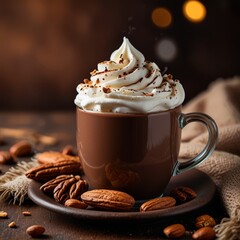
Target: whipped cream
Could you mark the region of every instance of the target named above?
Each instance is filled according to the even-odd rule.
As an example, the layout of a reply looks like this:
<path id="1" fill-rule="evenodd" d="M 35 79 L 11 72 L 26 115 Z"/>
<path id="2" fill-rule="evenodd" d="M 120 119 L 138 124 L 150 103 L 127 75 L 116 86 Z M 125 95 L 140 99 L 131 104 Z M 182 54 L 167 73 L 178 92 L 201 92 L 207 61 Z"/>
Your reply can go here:
<path id="1" fill-rule="evenodd" d="M 123 42 L 119 49 L 113 52 L 109 61 L 105 61 L 98 64 L 97 69 L 91 72 L 90 80 L 85 79 L 84 83 L 80 83 L 77 87 L 77 91 L 78 93 L 75 99 L 75 104 L 82 109 L 87 111 L 102 112 L 131 113 L 147 113 L 167 110 L 172 109 L 182 104 L 185 97 L 184 89 L 179 81 L 173 79 L 172 75 L 168 74 L 162 75 L 160 70 L 156 64 L 152 62 L 145 61 L 145 57 L 130 43 L 128 39 L 124 37 Z"/>

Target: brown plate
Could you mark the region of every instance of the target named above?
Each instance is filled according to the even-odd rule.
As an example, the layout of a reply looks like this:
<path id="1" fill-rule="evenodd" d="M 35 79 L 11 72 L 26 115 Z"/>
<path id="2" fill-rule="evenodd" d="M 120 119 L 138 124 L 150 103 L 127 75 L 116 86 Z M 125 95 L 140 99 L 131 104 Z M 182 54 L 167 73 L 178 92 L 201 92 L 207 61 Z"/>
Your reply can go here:
<path id="1" fill-rule="evenodd" d="M 121 212 L 103 211 L 92 209 L 78 209 L 64 206 L 58 203 L 52 198 L 44 194 L 40 189 L 41 183 L 32 180 L 28 189 L 28 195 L 31 200 L 37 204 L 51 211 L 70 216 L 82 219 L 95 220 L 112 220 L 133 221 L 137 220 L 138 221 L 169 218 L 175 216 L 193 211 L 202 207 L 211 201 L 214 195 L 216 189 L 215 185 L 209 176 L 202 172 L 196 169 L 193 169 L 186 172 L 176 176 L 172 177 L 172 178 L 164 194 L 164 195 L 168 195 L 169 191 L 174 188 L 180 186 L 186 186 L 191 188 L 197 193 L 197 197 L 190 201 L 174 207 L 166 209 L 146 212 L 139 212 L 139 207 L 137 203 L 136 206 L 132 211 L 126 212 Z"/>

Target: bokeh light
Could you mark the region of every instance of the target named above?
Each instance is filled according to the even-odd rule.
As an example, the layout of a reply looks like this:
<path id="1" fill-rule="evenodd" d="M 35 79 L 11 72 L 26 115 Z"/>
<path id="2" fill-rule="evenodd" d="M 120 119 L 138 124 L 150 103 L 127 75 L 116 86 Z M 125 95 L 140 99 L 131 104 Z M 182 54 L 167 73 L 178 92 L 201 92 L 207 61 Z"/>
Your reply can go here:
<path id="1" fill-rule="evenodd" d="M 159 41 L 156 46 L 156 51 L 157 55 L 162 61 L 169 62 L 175 59 L 175 58 L 177 54 L 177 46 L 174 40 L 173 40 L 169 38 L 164 38 Z"/>
<path id="2" fill-rule="evenodd" d="M 195 0 L 188 0 L 190 1 L 186 1 L 183 6 L 183 13 L 184 15 L 189 21 L 194 22 L 200 22 L 204 20 L 206 16 L 207 11 L 206 10 L 205 6 L 199 1 Z"/>
<path id="3" fill-rule="evenodd" d="M 163 28 L 169 27 L 171 25 L 172 21 L 172 15 L 170 11 L 166 8 L 162 7 L 157 7 L 159 8 L 154 9 L 152 13 L 152 20 L 154 24 L 158 27 Z"/>

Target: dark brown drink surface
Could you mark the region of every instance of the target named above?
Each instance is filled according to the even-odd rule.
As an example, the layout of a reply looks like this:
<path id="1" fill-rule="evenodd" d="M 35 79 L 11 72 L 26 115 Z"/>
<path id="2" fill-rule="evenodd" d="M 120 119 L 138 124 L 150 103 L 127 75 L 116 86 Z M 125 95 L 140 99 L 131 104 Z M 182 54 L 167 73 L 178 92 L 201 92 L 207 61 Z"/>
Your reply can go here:
<path id="1" fill-rule="evenodd" d="M 178 118 L 181 113 L 181 106 L 172 110 L 157 113 L 145 114 L 127 114 L 86 112 L 77 107 L 77 144 L 79 155 L 81 159 L 84 171 L 91 188 L 103 188 L 119 190 L 126 192 L 132 195 L 137 199 L 147 199 L 158 196 L 163 192 L 171 177 L 173 167 L 177 160 L 180 146 L 181 130 L 178 123 Z"/>

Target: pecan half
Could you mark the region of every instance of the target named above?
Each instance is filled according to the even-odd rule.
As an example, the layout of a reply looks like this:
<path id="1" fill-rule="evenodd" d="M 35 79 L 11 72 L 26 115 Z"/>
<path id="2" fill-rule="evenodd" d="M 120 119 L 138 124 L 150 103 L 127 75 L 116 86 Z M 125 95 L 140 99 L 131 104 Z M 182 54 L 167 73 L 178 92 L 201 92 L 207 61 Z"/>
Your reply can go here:
<path id="1" fill-rule="evenodd" d="M 65 206 L 70 207 L 82 209 L 86 209 L 88 206 L 88 205 L 81 201 L 76 199 L 68 199 L 64 204 Z"/>
<path id="2" fill-rule="evenodd" d="M 134 198 L 130 195 L 124 192 L 114 190 L 102 189 L 96 189 L 94 190 L 88 191 L 82 194 L 81 197 L 82 201 L 86 203 L 86 204 L 96 208 L 108 210 L 118 211 L 122 211 L 131 209 L 135 203 L 135 202 Z"/>
<path id="3" fill-rule="evenodd" d="M 192 234 L 192 239 L 201 240 L 214 240 L 216 236 L 216 234 L 213 228 L 209 227 L 203 227 L 199 229 Z"/>
<path id="4" fill-rule="evenodd" d="M 214 218 L 207 214 L 203 214 L 205 215 L 202 215 L 196 218 L 195 221 L 195 225 L 197 228 L 208 227 L 214 227 L 216 224 L 216 222 Z"/>
<path id="5" fill-rule="evenodd" d="M 21 141 L 20 141 L 16 143 L 10 147 L 9 151 L 12 156 L 18 157 L 27 156 L 32 154 L 32 146 L 30 142 L 23 140 Z"/>
<path id="6" fill-rule="evenodd" d="M 0 151 L 0 164 L 10 164 L 14 162 L 14 158 L 12 156 L 9 151 Z"/>
<path id="7" fill-rule="evenodd" d="M 61 181 L 53 190 L 54 198 L 57 202 L 62 203 L 71 198 L 72 199 L 81 199 L 81 194 L 88 190 L 88 185 L 86 181 L 82 179 L 81 178 L 81 177 L 77 175 L 78 176 L 71 176 L 69 179 Z"/>
<path id="8" fill-rule="evenodd" d="M 63 181 L 65 181 L 73 177 L 73 175 L 59 175 L 61 176 L 57 176 L 56 178 L 49 181 L 43 184 L 40 188 L 43 192 L 49 194 L 53 194 L 53 192 L 56 186 Z"/>
<path id="9" fill-rule="evenodd" d="M 170 195 L 176 199 L 177 200 L 181 202 L 184 202 L 189 201 L 195 198 L 196 198 L 197 194 L 194 190 L 188 187 L 183 186 L 179 186 L 181 187 L 178 187 L 174 189 L 170 192 Z"/>
<path id="10" fill-rule="evenodd" d="M 177 201 L 173 198 L 168 196 L 164 197 L 161 197 L 150 200 L 142 204 L 140 208 L 140 211 L 150 211 L 164 209 L 169 208 L 175 206 L 176 202 Z"/>
<path id="11" fill-rule="evenodd" d="M 29 178 L 33 179 L 37 181 L 44 182 L 48 181 L 60 175 L 67 174 L 79 174 L 82 170 L 82 168 L 80 162 L 72 161 L 68 160 L 66 161 L 61 161 L 54 163 L 40 165 L 40 166 L 32 168 L 31 169 L 27 171 L 25 175 Z"/>
<path id="12" fill-rule="evenodd" d="M 70 189 L 69 192 L 69 194 L 70 198 L 75 199 L 81 199 L 81 197 L 80 197 L 82 193 L 86 192 L 88 189 L 88 184 L 85 180 L 81 179 L 78 175 L 79 178 L 77 182 L 73 183 L 73 184 Z M 76 175 L 75 178 L 77 177 Z"/>
<path id="13" fill-rule="evenodd" d="M 51 151 L 48 151 L 40 153 L 34 155 L 34 157 L 38 162 L 42 164 L 53 163 L 66 160 L 75 161 L 80 162 L 80 160 L 79 156 L 70 156 L 70 155 L 59 152 Z"/>
<path id="14" fill-rule="evenodd" d="M 179 238 L 183 236 L 185 232 L 186 231 L 184 226 L 181 224 L 174 224 L 170 225 L 165 228 L 164 227 L 163 233 L 169 238 Z"/>
<path id="15" fill-rule="evenodd" d="M 27 235 L 28 233 L 31 237 L 36 238 L 42 236 L 42 235 L 45 231 L 45 228 L 43 226 L 39 225 L 33 225 L 29 227 L 26 229 Z"/>

